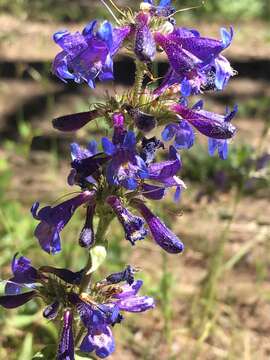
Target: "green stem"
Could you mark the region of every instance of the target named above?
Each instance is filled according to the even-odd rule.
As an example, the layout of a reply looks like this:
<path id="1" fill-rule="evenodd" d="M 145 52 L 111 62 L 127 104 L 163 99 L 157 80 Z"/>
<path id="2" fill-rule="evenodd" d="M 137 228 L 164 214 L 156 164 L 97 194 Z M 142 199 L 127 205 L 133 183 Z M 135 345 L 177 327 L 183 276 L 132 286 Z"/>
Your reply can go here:
<path id="1" fill-rule="evenodd" d="M 136 68 L 135 77 L 133 97 L 133 105 L 136 106 L 134 105 L 138 104 L 142 90 L 142 86 L 144 77 L 144 70 L 145 68 L 144 63 L 136 59 L 135 62 Z"/>
<path id="2" fill-rule="evenodd" d="M 98 245 L 105 244 L 105 236 L 111 221 L 114 217 L 110 214 L 108 214 L 101 217 L 100 217 L 96 233 L 96 240 L 95 245 Z M 87 263 L 85 267 L 84 272 L 80 286 L 80 294 L 87 291 L 89 287 L 91 280 L 92 272 L 91 274 L 90 270 L 92 266 L 92 262 L 91 253 L 89 252 Z M 77 324 L 77 332 L 75 340 L 75 346 L 79 345 L 85 333 L 85 328 L 84 326 L 80 326 L 81 324 L 80 319 Z"/>

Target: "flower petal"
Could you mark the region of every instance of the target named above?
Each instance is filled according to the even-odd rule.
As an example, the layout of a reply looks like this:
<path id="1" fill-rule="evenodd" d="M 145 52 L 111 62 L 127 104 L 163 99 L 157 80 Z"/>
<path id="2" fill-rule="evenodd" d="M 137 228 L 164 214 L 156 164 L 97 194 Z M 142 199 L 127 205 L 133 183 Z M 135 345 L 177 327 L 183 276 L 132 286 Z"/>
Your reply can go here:
<path id="1" fill-rule="evenodd" d="M 31 291 L 29 292 L 28 292 L 16 295 L 8 295 L 0 296 L 0 305 L 1 305 L 6 308 L 9 309 L 15 308 L 25 304 L 37 295 L 36 291 Z"/>

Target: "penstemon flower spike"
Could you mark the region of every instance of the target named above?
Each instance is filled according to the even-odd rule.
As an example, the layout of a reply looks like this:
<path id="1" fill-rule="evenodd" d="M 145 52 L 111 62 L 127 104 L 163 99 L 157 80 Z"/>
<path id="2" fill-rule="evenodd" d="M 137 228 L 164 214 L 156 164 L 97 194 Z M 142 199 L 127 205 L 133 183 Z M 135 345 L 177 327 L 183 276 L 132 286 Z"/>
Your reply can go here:
<path id="1" fill-rule="evenodd" d="M 64 82 L 73 81 L 78 84 L 85 82 L 93 90 L 97 81 L 110 81 L 114 79 L 114 56 L 122 49 L 126 49 L 136 63 L 135 85 L 128 91 L 122 94 L 107 95 L 104 103 L 91 104 L 88 111 L 60 116 L 53 120 L 53 126 L 57 131 L 75 132 L 86 126 L 94 119 L 105 118 L 109 130 L 99 141 L 91 140 L 85 148 L 74 142 L 71 145 L 71 168 L 67 180 L 68 186 L 77 187 L 77 191 L 71 193 L 72 197 L 53 206 L 46 206 L 38 210 L 40 204 L 35 201 L 31 210 L 33 217 L 39 221 L 34 233 L 42 249 L 52 255 L 59 253 L 64 245 L 60 238 L 63 227 L 68 227 L 74 213 L 80 207 L 85 208 L 85 216 L 78 239 L 74 243 L 75 247 L 78 243 L 88 256 L 86 265 L 77 271 L 45 265 L 36 269 L 26 257 L 15 255 L 11 267 L 13 276 L 6 282 L 4 295 L 0 297 L 0 305 L 8 309 L 18 307 L 38 297 L 44 302 L 43 316 L 48 320 L 60 323 L 58 344 L 55 350 L 55 357 L 60 360 L 74 360 L 76 351 L 102 358 L 109 356 L 116 349 L 111 327 L 122 322 L 124 311 L 138 313 L 154 308 L 154 300 L 147 296 L 138 296 L 143 281 L 136 279 L 137 269 L 129 265 L 124 269 L 109 275 L 95 283 L 93 274 L 106 259 L 111 246 L 106 235 L 113 219 L 121 224 L 124 236 L 135 249 L 150 235 L 161 249 L 174 256 L 183 252 L 185 246 L 180 239 L 149 207 L 148 200 L 160 202 L 170 189 L 174 189 L 174 200 L 178 202 L 186 186 L 179 174 L 182 168 L 183 149 L 190 149 L 195 142 L 197 131 L 208 138 L 208 150 L 211 157 L 217 151 L 220 158 L 224 160 L 228 154 L 228 143 L 236 135 L 236 127 L 231 123 L 237 112 L 237 106 L 223 115 L 204 110 L 202 99 L 190 106 L 188 97 L 198 95 L 202 97 L 205 91 L 222 91 L 235 73 L 223 53 L 233 40 L 233 29 L 221 29 L 221 39 L 205 38 L 196 30 L 177 26 L 174 15 L 192 8 L 176 10 L 170 0 L 162 0 L 156 3 L 152 0 L 146 0 L 141 3 L 138 11 L 122 10 L 111 0 L 100 0 L 117 23 L 116 27 L 107 21 L 100 23 L 96 20 L 90 21 L 81 32 L 58 31 L 53 35 L 54 42 L 62 48 L 53 61 L 52 72 Z M 151 65 L 159 51 L 168 58 L 169 68 L 160 85 L 156 85 L 157 76 L 151 72 Z M 118 12 L 116 16 L 111 8 Z M 157 158 L 162 155 L 162 162 Z"/>

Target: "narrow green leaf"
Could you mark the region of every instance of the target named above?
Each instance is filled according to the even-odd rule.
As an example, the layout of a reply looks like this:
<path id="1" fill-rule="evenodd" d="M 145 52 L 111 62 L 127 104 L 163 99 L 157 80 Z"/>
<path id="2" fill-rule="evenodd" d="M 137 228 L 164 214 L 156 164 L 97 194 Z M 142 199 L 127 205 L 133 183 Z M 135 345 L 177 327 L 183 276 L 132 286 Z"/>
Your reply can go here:
<path id="1" fill-rule="evenodd" d="M 31 360 L 32 356 L 33 340 L 33 336 L 31 333 L 27 333 L 26 335 L 20 351 L 19 352 L 18 360 Z"/>
<path id="2" fill-rule="evenodd" d="M 33 360 L 45 360 L 54 359 L 55 357 L 55 352 L 56 348 L 55 345 L 49 345 L 47 346 L 37 353 L 36 353 L 32 359 Z"/>

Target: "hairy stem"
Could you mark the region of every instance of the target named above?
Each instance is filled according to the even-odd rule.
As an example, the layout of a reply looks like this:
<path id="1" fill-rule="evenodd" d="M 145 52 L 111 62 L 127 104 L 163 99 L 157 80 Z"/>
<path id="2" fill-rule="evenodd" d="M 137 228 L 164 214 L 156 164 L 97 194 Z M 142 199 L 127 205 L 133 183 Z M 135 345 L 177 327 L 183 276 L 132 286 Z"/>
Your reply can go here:
<path id="1" fill-rule="evenodd" d="M 136 69 L 135 76 L 133 101 L 133 105 L 134 105 L 138 104 L 139 100 L 142 90 L 143 81 L 144 77 L 144 63 L 136 59 L 135 61 Z"/>
<path id="2" fill-rule="evenodd" d="M 107 231 L 111 221 L 114 217 L 110 214 L 100 217 L 96 233 L 96 240 L 95 245 L 100 245 L 105 244 L 105 235 Z M 91 275 L 90 270 L 92 266 L 92 262 L 91 253 L 89 252 L 87 263 L 85 267 L 84 272 L 80 286 L 80 294 L 88 290 L 91 280 Z M 81 342 L 86 330 L 84 326 L 83 327 L 80 320 L 78 320 L 76 328 L 77 332 L 75 340 L 75 346 L 77 347 Z"/>

